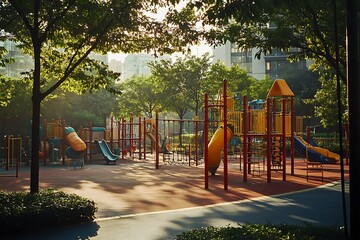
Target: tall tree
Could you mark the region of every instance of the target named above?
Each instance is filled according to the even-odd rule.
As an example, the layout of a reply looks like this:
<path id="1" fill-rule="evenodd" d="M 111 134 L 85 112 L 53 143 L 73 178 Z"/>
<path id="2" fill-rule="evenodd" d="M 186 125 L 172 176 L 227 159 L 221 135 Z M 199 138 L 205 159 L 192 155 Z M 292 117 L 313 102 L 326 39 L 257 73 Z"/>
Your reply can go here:
<path id="1" fill-rule="evenodd" d="M 134 75 L 134 76 L 125 80 L 123 93 L 120 97 L 118 101 L 120 110 L 119 114 L 122 115 L 118 117 L 129 117 L 132 115 L 138 115 L 145 114 L 148 118 L 152 118 L 152 115 L 156 108 L 160 107 L 161 95 L 157 89 L 155 83 L 155 76 L 138 76 Z"/>
<path id="2" fill-rule="evenodd" d="M 321 118 L 320 122 L 325 128 L 336 129 L 338 123 L 337 112 L 338 111 L 336 93 L 337 89 L 333 86 L 336 86 L 336 77 L 329 71 L 323 70 L 327 73 L 321 74 L 320 80 L 322 87 L 316 93 L 312 102 L 315 106 L 315 115 Z M 345 99 L 346 93 L 346 86 L 343 84 L 341 84 L 341 92 L 342 118 L 343 116 L 342 122 L 347 122 L 348 114 L 346 110 L 346 97 Z"/>
<path id="3" fill-rule="evenodd" d="M 184 57 L 179 57 L 173 62 L 170 60 L 163 60 L 159 62 L 154 62 L 150 63 L 151 72 L 158 79 L 158 88 L 164 94 L 163 101 L 164 99 L 163 106 L 166 110 L 172 111 L 177 113 L 180 119 L 189 111 L 193 110 L 197 116 L 201 105 L 205 89 L 204 84 L 207 73 L 211 66 L 209 54 L 204 54 L 203 56 L 199 57 L 191 55 L 187 55 Z"/>
<path id="4" fill-rule="evenodd" d="M 205 85 L 204 87 L 209 94 L 209 96 L 213 96 L 218 93 L 219 89 L 222 89 L 223 81 L 225 78 L 228 82 L 228 88 L 239 96 L 243 96 L 246 95 L 251 98 L 256 98 L 257 96 L 256 89 L 252 89 L 252 86 L 256 86 L 257 80 L 249 75 L 247 72 L 238 65 L 233 65 L 230 67 L 225 66 L 224 63 L 217 62 L 211 65 L 210 69 L 206 77 Z"/>
<path id="5" fill-rule="evenodd" d="M 38 156 L 39 144 L 40 108 L 41 102 L 58 87 L 71 80 L 77 80 L 76 84 L 68 84 L 77 89 L 103 88 L 116 92 L 111 86 L 114 79 L 105 77 L 109 72 L 101 64 L 88 58 L 89 53 L 96 51 L 103 53 L 111 50 L 115 52 L 135 52 L 144 51 L 164 52 L 168 53 L 177 50 L 190 41 L 196 41 L 196 35 L 192 36 L 192 28 L 182 26 L 183 18 L 177 19 L 169 16 L 169 21 L 159 21 L 150 16 L 149 12 L 156 12 L 159 7 L 177 3 L 177 0 L 153 0 L 141 1 L 133 0 L 129 1 L 121 0 L 104 1 L 90 0 L 56 0 L 52 1 L 34 0 L 25 1 L 19 0 L 5 0 L 0 3 L 0 28 L 13 35 L 13 40 L 23 43 L 23 51 L 32 55 L 34 62 L 34 69 L 29 76 L 32 81 L 32 151 L 30 191 L 34 193 L 39 191 L 39 160 Z M 52 80 L 52 84 L 47 84 L 47 80 Z"/>
<path id="6" fill-rule="evenodd" d="M 191 55 L 187 55 L 183 58 L 179 57 L 173 62 L 170 60 L 163 60 L 159 62 L 153 62 L 149 64 L 152 73 L 156 78 L 158 80 L 157 89 L 161 92 L 162 106 L 166 111 L 174 112 L 178 115 L 179 119 L 183 119 L 186 113 L 193 110 L 197 116 L 203 99 L 204 87 L 203 89 L 206 73 L 211 65 L 210 62 L 209 55 L 206 54 L 201 57 L 196 57 Z M 180 146 L 182 143 L 183 122 L 180 122 L 179 130 L 180 142 Z"/>

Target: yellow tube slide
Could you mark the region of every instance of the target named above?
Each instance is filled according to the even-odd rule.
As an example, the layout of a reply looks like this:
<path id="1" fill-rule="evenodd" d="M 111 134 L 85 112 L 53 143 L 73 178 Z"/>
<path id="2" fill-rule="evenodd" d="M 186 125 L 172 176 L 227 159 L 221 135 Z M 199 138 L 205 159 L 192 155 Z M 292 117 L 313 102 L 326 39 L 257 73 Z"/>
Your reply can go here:
<path id="1" fill-rule="evenodd" d="M 69 127 L 66 127 L 65 130 L 65 138 L 66 140 L 75 151 L 82 151 L 86 149 L 86 145 L 84 141 L 80 138 L 73 128 Z"/>
<path id="2" fill-rule="evenodd" d="M 224 135 L 225 131 L 223 126 L 220 126 L 216 131 L 211 139 L 209 144 L 208 145 L 208 162 L 209 172 L 214 176 L 220 164 L 221 159 L 222 151 L 224 148 Z M 227 142 L 232 138 L 233 134 L 232 130 L 228 127 L 227 128 Z"/>

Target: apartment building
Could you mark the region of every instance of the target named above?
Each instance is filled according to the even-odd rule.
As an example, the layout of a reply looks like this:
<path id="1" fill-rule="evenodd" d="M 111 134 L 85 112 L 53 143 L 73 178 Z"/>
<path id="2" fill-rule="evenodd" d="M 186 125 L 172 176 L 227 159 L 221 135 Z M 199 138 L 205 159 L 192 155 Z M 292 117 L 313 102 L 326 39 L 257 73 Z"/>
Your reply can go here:
<path id="1" fill-rule="evenodd" d="M 268 55 L 261 54 L 260 60 L 254 56 L 259 51 L 255 48 L 247 50 L 240 49 L 234 44 L 227 42 L 226 44 L 215 48 L 213 51 L 213 63 L 218 61 L 223 62 L 226 66 L 230 67 L 231 65 L 236 64 L 247 71 L 249 74 L 257 79 L 263 79 L 267 74 L 272 79 L 283 78 L 287 74 L 294 70 L 304 70 L 308 68 L 308 64 L 305 60 L 297 62 L 290 62 L 287 58 L 289 53 L 286 53 L 276 49 L 273 50 L 271 54 L 266 54 Z M 295 48 L 289 51 L 300 51 Z"/>

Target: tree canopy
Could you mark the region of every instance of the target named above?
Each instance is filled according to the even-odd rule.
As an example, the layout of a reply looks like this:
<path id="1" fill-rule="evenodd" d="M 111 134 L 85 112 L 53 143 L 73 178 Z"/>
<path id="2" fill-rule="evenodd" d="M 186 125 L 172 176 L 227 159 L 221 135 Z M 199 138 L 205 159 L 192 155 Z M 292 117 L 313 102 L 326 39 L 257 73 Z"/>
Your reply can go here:
<path id="1" fill-rule="evenodd" d="M 116 93 L 116 88 L 113 89 L 114 75 L 98 62 L 88 58 L 90 53 L 96 51 L 102 53 L 109 51 L 136 52 L 144 51 L 158 53 L 169 53 L 181 49 L 189 43 L 197 41 L 196 31 L 192 31 L 192 26 L 181 24 L 186 20 L 181 17 L 175 18 L 169 15 L 165 20 L 159 21 L 151 16 L 151 12 L 156 12 L 158 8 L 176 4 L 179 0 L 162 0 L 134 1 L 116 0 L 108 1 L 86 0 L 57 0 L 53 1 L 33 0 L 26 1 L 18 0 L 5 0 L 0 5 L 0 29 L 12 36 L 12 40 L 21 43 L 22 50 L 34 58 L 34 69 L 27 75 L 32 83 L 32 133 L 31 180 L 30 187 L 31 192 L 38 192 L 39 182 L 39 163 L 38 152 L 39 148 L 40 104 L 51 93 L 60 86 L 66 86 L 70 89 L 78 90 L 103 88 Z"/>
<path id="2" fill-rule="evenodd" d="M 237 44 L 239 48 L 246 49 L 251 49 L 256 47 L 259 50 L 256 56 L 260 57 L 263 54 L 269 54 L 275 49 L 279 49 L 289 53 L 292 60 L 303 59 L 310 59 L 314 61 L 313 67 L 316 68 L 323 66 L 333 70 L 337 68 L 336 57 L 336 43 L 339 48 L 339 76 L 346 84 L 346 58 L 345 5 L 344 1 L 311 0 L 297 1 L 259 0 L 235 0 L 231 1 L 190 1 L 187 7 L 197 9 L 198 17 L 202 19 L 203 30 L 203 35 L 211 45 L 215 45 L 223 44 L 227 41 Z M 338 30 L 335 34 L 335 23 Z M 198 19 L 194 18 L 194 24 Z"/>
<path id="3" fill-rule="evenodd" d="M 160 107 L 161 97 L 161 93 L 157 90 L 154 76 L 137 76 L 135 75 L 130 78 L 126 79 L 123 85 L 123 94 L 119 97 L 118 101 L 118 105 L 119 111 L 118 117 L 128 117 L 132 115 L 139 116 L 144 114 L 149 118 L 153 118 L 153 112 Z"/>

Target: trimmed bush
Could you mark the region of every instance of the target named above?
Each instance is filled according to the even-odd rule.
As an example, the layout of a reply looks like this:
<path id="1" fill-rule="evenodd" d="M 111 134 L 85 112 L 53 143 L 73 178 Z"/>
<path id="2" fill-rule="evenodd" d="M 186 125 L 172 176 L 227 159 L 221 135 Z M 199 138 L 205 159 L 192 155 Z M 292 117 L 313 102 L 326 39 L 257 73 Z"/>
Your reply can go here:
<path id="1" fill-rule="evenodd" d="M 91 221 L 95 218 L 95 213 L 97 209 L 95 202 L 74 194 L 70 194 L 52 189 L 48 189 L 44 190 L 40 190 L 39 193 L 33 194 L 26 192 L 0 192 L 0 226 L 2 226 L 2 234 L 8 234 L 16 232 L 22 232 L 30 230 L 35 230 L 44 229 L 49 227 L 74 223 L 79 223 Z"/>
<path id="2" fill-rule="evenodd" d="M 254 224 L 247 224 L 245 225 L 240 225 L 237 227 L 232 227 L 230 226 L 217 228 L 212 226 L 204 228 L 191 230 L 183 233 L 176 236 L 175 240 L 207 240 L 211 239 L 216 240 L 288 240 L 338 240 L 345 239 L 344 230 L 342 229 L 331 227 L 323 227 L 308 225 L 303 226 L 283 224 L 278 225 L 264 224 L 266 225 Z"/>

